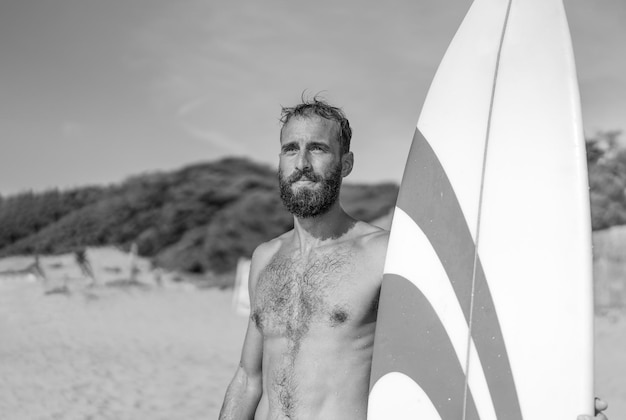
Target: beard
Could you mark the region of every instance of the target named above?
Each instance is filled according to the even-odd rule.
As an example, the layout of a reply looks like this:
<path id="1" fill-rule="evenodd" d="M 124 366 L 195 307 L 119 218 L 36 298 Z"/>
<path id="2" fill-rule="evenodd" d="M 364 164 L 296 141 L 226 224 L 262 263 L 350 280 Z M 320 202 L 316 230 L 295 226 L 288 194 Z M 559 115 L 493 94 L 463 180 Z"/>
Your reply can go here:
<path id="1" fill-rule="evenodd" d="M 280 193 L 281 198 L 284 205 L 290 213 L 299 218 L 309 218 L 321 215 L 326 213 L 338 199 L 342 178 L 341 169 L 341 162 L 336 167 L 332 169 L 323 176 L 316 174 L 311 168 L 303 171 L 296 169 L 293 174 L 285 178 L 280 168 L 278 173 Z M 303 179 L 322 184 L 316 189 L 303 186 L 294 191 L 292 187 L 294 183 Z"/>

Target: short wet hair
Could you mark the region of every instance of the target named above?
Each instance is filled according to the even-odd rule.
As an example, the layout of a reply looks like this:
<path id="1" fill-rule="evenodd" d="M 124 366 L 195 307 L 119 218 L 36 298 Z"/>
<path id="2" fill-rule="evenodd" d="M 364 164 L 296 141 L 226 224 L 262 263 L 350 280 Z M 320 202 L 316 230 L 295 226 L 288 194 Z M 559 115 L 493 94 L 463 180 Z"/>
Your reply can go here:
<path id="1" fill-rule="evenodd" d="M 316 95 L 312 99 L 308 100 L 303 95 L 302 99 L 302 103 L 292 107 L 282 107 L 280 120 L 281 124 L 281 136 L 282 130 L 292 117 L 307 117 L 316 116 L 336 122 L 340 128 L 338 141 L 340 145 L 342 155 L 350 151 L 350 144 L 352 133 L 349 122 L 343 110 L 330 104 Z"/>

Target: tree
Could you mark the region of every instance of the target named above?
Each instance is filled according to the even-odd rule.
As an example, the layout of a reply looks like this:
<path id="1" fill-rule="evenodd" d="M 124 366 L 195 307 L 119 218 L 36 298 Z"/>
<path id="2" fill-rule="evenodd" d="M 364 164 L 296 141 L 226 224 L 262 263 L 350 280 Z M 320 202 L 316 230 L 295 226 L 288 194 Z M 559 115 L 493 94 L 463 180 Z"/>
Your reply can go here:
<path id="1" fill-rule="evenodd" d="M 597 134 L 595 138 L 587 139 L 587 156 L 589 176 L 592 222 L 592 226 L 594 230 L 604 229 L 616 225 L 626 224 L 626 150 L 619 141 L 620 131 L 611 131 Z"/>

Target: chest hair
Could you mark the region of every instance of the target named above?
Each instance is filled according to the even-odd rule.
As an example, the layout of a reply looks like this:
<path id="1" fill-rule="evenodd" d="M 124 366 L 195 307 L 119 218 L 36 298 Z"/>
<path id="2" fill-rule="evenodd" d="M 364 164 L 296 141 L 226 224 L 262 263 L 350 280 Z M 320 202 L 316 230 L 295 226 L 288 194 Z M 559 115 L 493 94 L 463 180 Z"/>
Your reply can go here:
<path id="1" fill-rule="evenodd" d="M 354 269 L 349 249 L 338 249 L 333 252 L 311 255 L 306 262 L 294 255 L 276 255 L 260 275 L 252 317 L 260 329 L 264 332 L 283 335 L 298 344 L 306 334 L 313 322 L 330 322 L 333 326 L 347 321 L 348 312 L 333 294 L 342 282 L 349 278 L 348 274 Z"/>

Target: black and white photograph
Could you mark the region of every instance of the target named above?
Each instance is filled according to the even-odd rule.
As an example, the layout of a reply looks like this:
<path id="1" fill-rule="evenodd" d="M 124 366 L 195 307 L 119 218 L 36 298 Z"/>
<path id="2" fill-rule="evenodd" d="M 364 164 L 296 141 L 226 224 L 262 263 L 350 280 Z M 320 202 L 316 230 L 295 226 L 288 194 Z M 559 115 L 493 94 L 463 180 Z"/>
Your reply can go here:
<path id="1" fill-rule="evenodd" d="M 0 0 L 0 419 L 5 420 L 616 420 L 626 418 L 626 4 L 623 0 L 321 0 Z"/>

